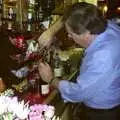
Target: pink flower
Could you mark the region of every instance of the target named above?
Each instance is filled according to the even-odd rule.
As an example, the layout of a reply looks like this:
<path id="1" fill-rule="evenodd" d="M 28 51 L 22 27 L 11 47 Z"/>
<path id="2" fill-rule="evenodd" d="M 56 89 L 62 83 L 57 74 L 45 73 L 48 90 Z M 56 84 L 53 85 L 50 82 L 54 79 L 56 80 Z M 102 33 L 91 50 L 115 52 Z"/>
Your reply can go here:
<path id="1" fill-rule="evenodd" d="M 36 105 L 32 105 L 30 108 L 31 112 L 30 110 L 29 117 L 29 119 L 32 120 L 51 120 L 52 116 L 53 117 L 55 109 L 53 106 L 38 104 L 34 104 Z"/>

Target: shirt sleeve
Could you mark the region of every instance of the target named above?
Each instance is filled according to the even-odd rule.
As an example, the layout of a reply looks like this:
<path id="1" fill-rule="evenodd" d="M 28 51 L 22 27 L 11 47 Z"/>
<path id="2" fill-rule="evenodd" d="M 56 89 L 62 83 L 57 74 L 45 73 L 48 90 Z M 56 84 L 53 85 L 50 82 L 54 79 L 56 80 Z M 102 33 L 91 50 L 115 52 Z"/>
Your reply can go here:
<path id="1" fill-rule="evenodd" d="M 59 84 L 58 88 L 61 94 L 62 98 L 66 100 L 66 101 L 73 102 L 81 102 L 86 100 L 91 99 L 97 95 L 99 94 L 97 93 L 104 91 L 111 83 L 113 79 L 114 75 L 113 69 L 113 65 L 111 57 L 111 54 L 109 50 L 103 50 L 95 52 L 93 54 L 88 57 L 86 56 L 84 60 L 83 60 L 81 72 L 80 73 L 76 80 L 76 83 L 70 82 L 66 80 L 62 80 Z"/>

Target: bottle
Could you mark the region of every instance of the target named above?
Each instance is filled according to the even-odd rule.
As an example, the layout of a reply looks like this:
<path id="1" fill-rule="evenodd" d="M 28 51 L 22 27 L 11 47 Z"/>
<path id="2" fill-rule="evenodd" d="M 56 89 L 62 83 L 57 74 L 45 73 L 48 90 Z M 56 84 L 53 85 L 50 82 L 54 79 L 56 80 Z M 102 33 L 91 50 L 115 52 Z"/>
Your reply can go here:
<path id="1" fill-rule="evenodd" d="M 8 28 L 6 29 L 11 30 L 12 30 L 12 26 L 13 22 L 12 23 L 13 17 L 13 8 L 11 6 L 8 11 L 8 20 L 7 25 L 8 23 Z"/>
<path id="2" fill-rule="evenodd" d="M 34 79 L 30 79 L 29 82 L 29 92 L 33 93 L 31 94 L 36 94 L 37 92 L 36 80 Z"/>
<path id="3" fill-rule="evenodd" d="M 71 63 L 69 59 L 68 60 L 64 62 L 65 71 L 65 75 L 66 73 L 67 75 L 71 73 Z"/>
<path id="4" fill-rule="evenodd" d="M 34 80 L 30 80 L 30 84 L 28 92 L 25 97 L 25 101 L 29 101 L 30 106 L 31 105 L 36 104 L 41 104 L 42 102 L 42 97 L 40 93 L 40 85 L 38 79 L 32 79 Z"/>
<path id="5" fill-rule="evenodd" d="M 32 24 L 34 19 L 35 13 L 34 9 L 35 5 L 35 0 L 29 0 L 28 7 L 28 13 L 27 17 L 28 21 L 27 31 L 29 32 L 32 31 Z"/>
<path id="6" fill-rule="evenodd" d="M 11 19 L 13 18 L 13 12 L 14 14 L 13 9 L 11 6 L 8 11 L 8 19 L 12 20 Z"/>
<path id="7" fill-rule="evenodd" d="M 28 20 L 27 31 L 31 31 L 32 29 L 32 13 L 30 12 L 28 12 Z"/>
<path id="8" fill-rule="evenodd" d="M 7 25 L 8 23 L 8 28 L 6 28 L 10 31 L 12 31 L 12 21 L 8 21 Z"/>
<path id="9" fill-rule="evenodd" d="M 54 77 L 60 77 L 58 78 L 62 77 L 63 73 L 63 68 L 62 63 L 59 57 L 59 53 L 57 52 L 56 51 L 54 58 Z"/>
<path id="10" fill-rule="evenodd" d="M 44 96 L 48 95 L 50 91 L 49 83 L 48 83 L 44 81 L 40 78 L 39 80 L 40 86 L 41 95 Z"/>

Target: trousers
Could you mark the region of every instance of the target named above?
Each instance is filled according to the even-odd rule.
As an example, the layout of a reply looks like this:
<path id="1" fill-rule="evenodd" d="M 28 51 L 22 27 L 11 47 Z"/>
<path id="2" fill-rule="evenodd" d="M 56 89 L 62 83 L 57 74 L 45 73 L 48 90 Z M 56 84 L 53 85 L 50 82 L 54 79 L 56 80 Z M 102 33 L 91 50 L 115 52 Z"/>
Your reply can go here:
<path id="1" fill-rule="evenodd" d="M 120 106 L 114 107 L 116 108 L 108 109 L 95 109 L 88 107 L 84 105 L 82 105 L 82 109 L 80 115 L 81 113 L 79 120 L 120 120 Z"/>

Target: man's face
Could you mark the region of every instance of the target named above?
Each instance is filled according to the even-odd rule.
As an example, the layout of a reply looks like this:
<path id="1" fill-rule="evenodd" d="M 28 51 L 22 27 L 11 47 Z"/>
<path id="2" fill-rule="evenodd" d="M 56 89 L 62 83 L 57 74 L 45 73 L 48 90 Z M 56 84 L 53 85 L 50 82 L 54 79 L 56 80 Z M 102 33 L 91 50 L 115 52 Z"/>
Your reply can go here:
<path id="1" fill-rule="evenodd" d="M 88 40 L 89 42 L 88 36 L 90 35 L 89 32 L 86 32 L 82 34 L 77 34 L 73 32 L 71 28 L 70 28 L 68 24 L 65 24 L 65 27 L 68 34 L 68 36 L 71 40 L 72 38 L 74 42 L 82 47 L 86 48 L 87 46 L 88 48 Z"/>

